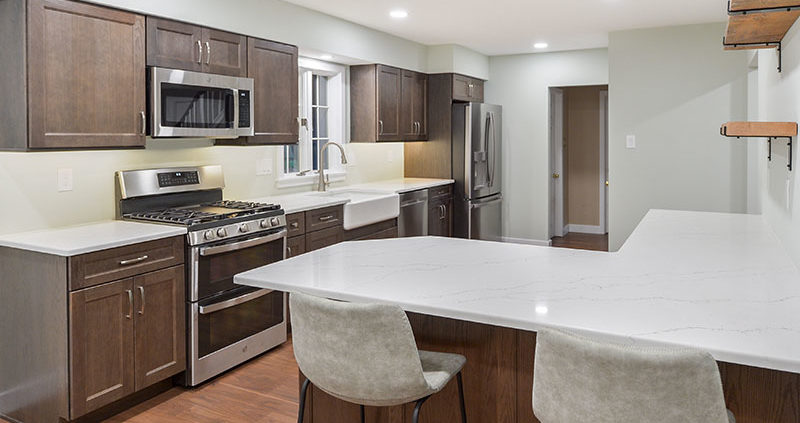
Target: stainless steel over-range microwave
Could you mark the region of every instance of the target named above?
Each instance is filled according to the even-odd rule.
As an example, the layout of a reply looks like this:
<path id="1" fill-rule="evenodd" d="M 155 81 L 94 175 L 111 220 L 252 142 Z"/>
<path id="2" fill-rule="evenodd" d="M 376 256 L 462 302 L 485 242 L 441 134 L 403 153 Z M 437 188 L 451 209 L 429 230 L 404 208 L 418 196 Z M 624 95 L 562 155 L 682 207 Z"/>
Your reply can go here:
<path id="1" fill-rule="evenodd" d="M 234 138 L 254 135 L 253 116 L 253 94 L 254 82 L 253 78 L 244 78 L 180 70 L 151 67 L 149 85 L 150 136 L 155 137 L 193 137 L 216 138 Z"/>

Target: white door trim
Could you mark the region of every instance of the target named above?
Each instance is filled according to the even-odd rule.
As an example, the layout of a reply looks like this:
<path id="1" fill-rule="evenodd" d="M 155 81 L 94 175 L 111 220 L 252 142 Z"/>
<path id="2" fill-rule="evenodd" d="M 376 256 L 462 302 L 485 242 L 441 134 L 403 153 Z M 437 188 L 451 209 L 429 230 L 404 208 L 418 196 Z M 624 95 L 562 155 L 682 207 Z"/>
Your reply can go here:
<path id="1" fill-rule="evenodd" d="M 608 90 L 602 90 L 599 95 L 600 113 L 599 126 L 600 130 L 599 137 L 599 197 L 600 201 L 599 208 L 599 226 L 598 224 L 599 233 L 603 234 L 607 232 L 607 203 L 608 197 L 607 192 L 608 188 L 606 184 L 608 169 L 608 161 L 607 157 L 608 143 L 608 129 L 607 125 L 608 107 Z"/>
<path id="2" fill-rule="evenodd" d="M 550 201 L 551 205 L 550 210 L 550 237 L 565 235 L 564 228 L 564 203 L 563 168 L 564 116 L 564 91 L 560 88 L 550 88 L 549 93 L 549 119 L 550 157 L 550 172 L 548 175 L 550 190 Z M 556 172 L 561 176 L 557 179 L 552 177 Z"/>

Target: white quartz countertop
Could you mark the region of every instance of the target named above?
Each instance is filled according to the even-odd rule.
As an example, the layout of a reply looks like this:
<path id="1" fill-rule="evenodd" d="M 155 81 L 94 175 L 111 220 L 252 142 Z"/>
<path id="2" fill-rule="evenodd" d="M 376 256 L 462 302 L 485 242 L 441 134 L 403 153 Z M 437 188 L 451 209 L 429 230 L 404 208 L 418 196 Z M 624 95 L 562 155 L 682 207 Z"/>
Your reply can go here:
<path id="1" fill-rule="evenodd" d="M 534 331 L 542 327 L 565 328 L 627 343 L 680 345 L 707 350 L 720 361 L 800 373 L 800 273 L 762 216 L 654 210 L 649 212 L 621 250 L 617 254 L 447 238 L 426 237 L 341 243 L 235 276 L 236 283 L 293 292 L 298 291 L 348 301 L 394 303 L 412 312 Z"/>
<path id="2" fill-rule="evenodd" d="M 318 195 L 315 191 L 301 193 L 266 197 L 251 199 L 247 201 L 278 204 L 283 208 L 286 214 L 295 213 L 344 204 L 349 201 L 340 197 L 327 197 Z M 362 190 L 380 193 L 402 193 L 455 183 L 453 179 L 406 178 L 394 179 L 338 187 L 328 190 L 331 192 L 347 190 Z"/>
<path id="3" fill-rule="evenodd" d="M 87 224 L 54 229 L 42 230 L 0 236 L 0 246 L 16 248 L 67 257 L 128 245 L 175 236 L 187 234 L 187 228 L 160 224 L 152 224 L 123 221 L 103 221 Z"/>

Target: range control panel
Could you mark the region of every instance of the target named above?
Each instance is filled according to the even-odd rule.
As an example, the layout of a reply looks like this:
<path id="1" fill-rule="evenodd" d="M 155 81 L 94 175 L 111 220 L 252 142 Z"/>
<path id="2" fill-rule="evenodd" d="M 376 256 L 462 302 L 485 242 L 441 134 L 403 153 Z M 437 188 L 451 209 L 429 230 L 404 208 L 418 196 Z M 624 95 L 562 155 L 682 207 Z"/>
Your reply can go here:
<path id="1" fill-rule="evenodd" d="M 158 173 L 158 182 L 160 188 L 168 187 L 190 185 L 194 185 L 199 184 L 199 177 L 197 171 L 190 171 L 188 172 L 178 172 Z"/>

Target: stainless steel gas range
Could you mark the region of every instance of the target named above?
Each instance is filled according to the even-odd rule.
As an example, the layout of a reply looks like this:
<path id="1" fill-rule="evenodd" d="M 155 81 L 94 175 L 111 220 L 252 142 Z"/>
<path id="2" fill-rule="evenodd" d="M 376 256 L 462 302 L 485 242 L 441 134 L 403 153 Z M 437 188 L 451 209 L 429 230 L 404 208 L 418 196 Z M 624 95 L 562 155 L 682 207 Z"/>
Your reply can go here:
<path id="1" fill-rule="evenodd" d="M 118 217 L 123 219 L 184 226 L 189 230 L 186 238 L 187 288 L 186 308 L 188 321 L 186 386 L 195 386 L 286 341 L 286 298 L 283 292 L 240 286 L 233 283 L 233 275 L 284 259 L 286 248 L 286 218 L 279 205 L 221 200 L 224 179 L 221 166 L 137 170 L 117 172 L 117 197 Z"/>

